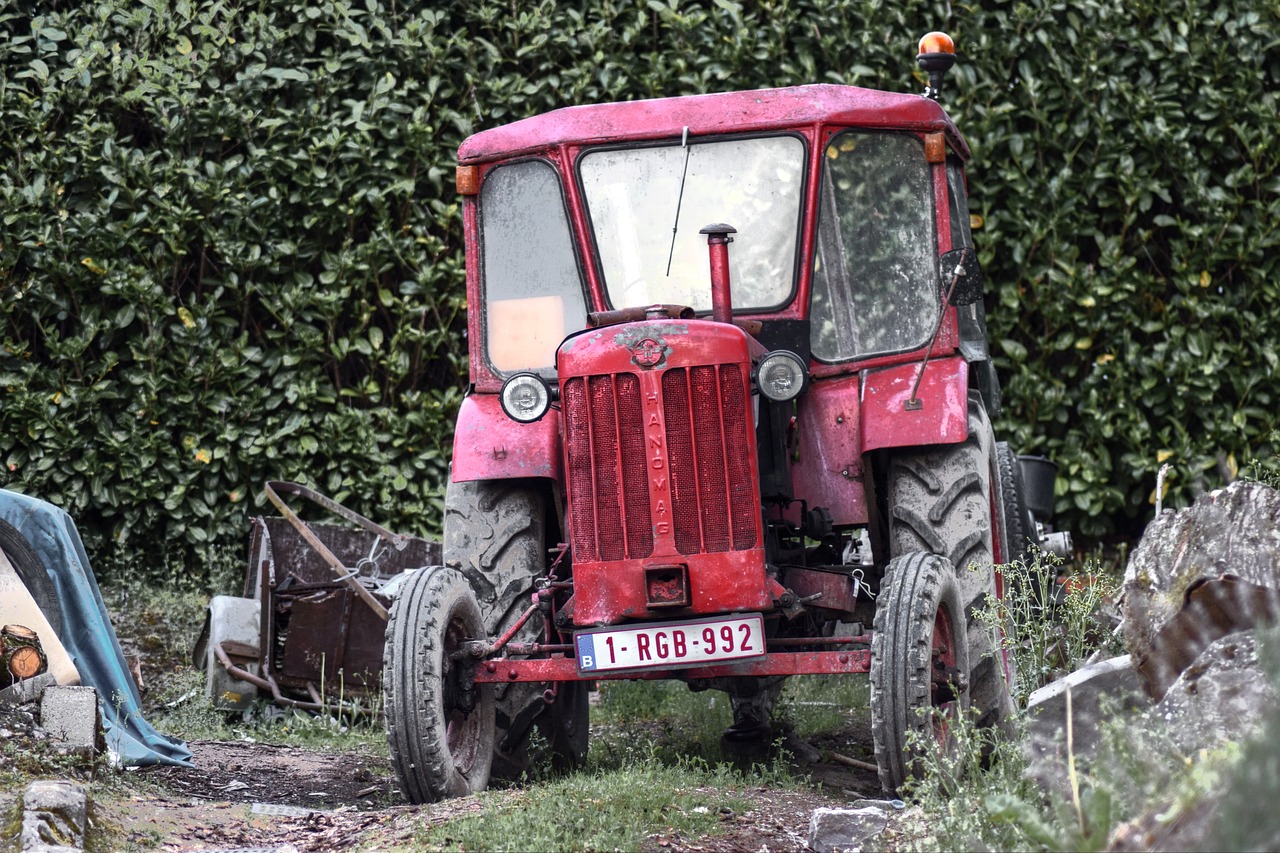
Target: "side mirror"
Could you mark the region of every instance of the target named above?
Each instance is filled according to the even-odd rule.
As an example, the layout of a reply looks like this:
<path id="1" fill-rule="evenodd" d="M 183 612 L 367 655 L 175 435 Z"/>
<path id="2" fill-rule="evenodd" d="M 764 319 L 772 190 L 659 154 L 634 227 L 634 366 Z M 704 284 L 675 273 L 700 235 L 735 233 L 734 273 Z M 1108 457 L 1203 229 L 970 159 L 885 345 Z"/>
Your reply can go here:
<path id="1" fill-rule="evenodd" d="M 939 260 L 948 303 L 957 307 L 970 305 L 982 299 L 983 293 L 984 277 L 975 252 L 971 247 L 965 247 L 944 253 Z"/>

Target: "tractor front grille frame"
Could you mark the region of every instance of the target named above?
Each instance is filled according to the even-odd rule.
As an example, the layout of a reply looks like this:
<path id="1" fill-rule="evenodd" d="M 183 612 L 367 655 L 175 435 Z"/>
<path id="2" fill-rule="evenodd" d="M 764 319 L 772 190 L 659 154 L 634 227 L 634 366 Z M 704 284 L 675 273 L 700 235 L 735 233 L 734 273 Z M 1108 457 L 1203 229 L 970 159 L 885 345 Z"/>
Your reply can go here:
<path id="1" fill-rule="evenodd" d="M 576 561 L 610 561 L 651 557 L 656 549 L 689 555 L 751 549 L 759 546 L 759 513 L 753 481 L 753 428 L 747 379 L 742 365 L 731 363 L 669 368 L 649 377 L 652 390 L 646 399 L 640 374 L 633 373 L 602 374 L 567 378 L 562 389 L 572 547 Z"/>

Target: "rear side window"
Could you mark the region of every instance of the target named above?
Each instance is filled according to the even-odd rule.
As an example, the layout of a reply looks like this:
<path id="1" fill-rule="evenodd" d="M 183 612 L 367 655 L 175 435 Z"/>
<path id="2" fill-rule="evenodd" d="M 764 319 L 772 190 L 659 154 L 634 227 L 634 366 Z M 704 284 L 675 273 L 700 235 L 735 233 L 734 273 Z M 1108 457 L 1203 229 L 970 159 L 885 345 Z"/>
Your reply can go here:
<path id="1" fill-rule="evenodd" d="M 485 300 L 485 337 L 489 362 L 500 374 L 524 370 L 547 371 L 553 367 L 556 349 L 567 333 L 585 328 L 586 307 L 581 273 L 575 250 L 561 184 L 554 167 L 542 160 L 528 160 L 496 167 L 487 173 L 479 199 L 482 286 Z"/>

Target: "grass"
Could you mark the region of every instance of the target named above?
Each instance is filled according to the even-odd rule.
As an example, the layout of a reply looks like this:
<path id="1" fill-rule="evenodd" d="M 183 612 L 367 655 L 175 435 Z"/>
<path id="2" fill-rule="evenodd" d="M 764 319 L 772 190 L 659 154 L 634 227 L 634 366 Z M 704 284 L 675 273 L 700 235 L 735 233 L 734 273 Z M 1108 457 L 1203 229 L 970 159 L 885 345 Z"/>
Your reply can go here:
<path id="1" fill-rule="evenodd" d="M 585 769 L 562 777 L 540 772 L 514 796 L 497 792 L 482 794 L 483 812 L 423 831 L 415 841 L 415 850 L 633 850 L 658 837 L 695 837 L 717 833 L 725 819 L 750 807 L 743 791 L 758 786 L 793 789 L 805 783 L 793 774 L 784 751 L 773 749 L 763 761 L 745 762 L 724 747 L 720 736 L 732 720 L 727 696 L 717 691 L 692 692 L 683 683 L 663 681 L 612 681 L 599 684 L 599 700 L 592 713 L 592 742 Z"/>
<path id="2" fill-rule="evenodd" d="M 725 748 L 720 736 L 732 720 L 728 696 L 718 691 L 692 692 L 681 682 L 601 682 L 592 715 L 592 744 L 585 769 L 566 777 L 536 766 L 519 789 L 482 794 L 480 813 L 417 830 L 414 850 L 608 850 L 657 846 L 661 838 L 693 838 L 718 832 L 725 815 L 745 810 L 752 787 L 795 788 L 807 785 L 779 746 L 748 761 Z M 1232 775 L 1240 750 L 1181 757 L 1152 730 L 1134 731 L 1119 719 L 1105 731 L 1103 752 L 1090 768 L 1081 768 L 1074 798 L 1046 803 L 1040 790 L 1021 776 L 1026 764 L 1015 738 L 999 743 L 964 720 L 952 725 L 958 747 L 946 755 L 928 754 L 922 775 L 905 793 L 921 807 L 889 841 L 895 849 L 1102 849 L 1116 827 L 1160 801 L 1177 815 L 1228 779 L 1243 791 L 1251 787 Z M 148 718 L 161 731 L 184 739 L 239 740 L 385 755 L 387 747 L 380 715 L 304 714 L 259 701 L 246 715 L 229 715 L 212 709 L 204 695 L 204 675 L 188 659 L 209 596 L 201 591 L 157 590 L 134 586 L 129 594 L 112 586 L 103 592 L 125 645 L 143 654 Z M 1055 585 L 1061 567 L 1040 555 L 1029 562 L 1001 568 L 1010 587 L 1058 589 L 1062 593 L 1050 609 L 1015 595 L 984 617 L 1007 628 L 1006 640 L 1019 670 L 1022 696 L 1093 655 L 1115 652 L 1118 640 L 1112 631 L 1116 570 L 1093 563 Z M 869 688 L 865 677 L 807 676 L 788 679 L 775 708 L 777 728 L 814 744 L 855 736 L 851 722 L 868 716 Z M 18 770 L 0 769 L 0 783 L 9 788 L 47 762 L 70 761 L 37 752 L 17 756 Z M 80 778 L 100 777 L 101 766 L 79 767 Z"/>
<path id="3" fill-rule="evenodd" d="M 636 850 L 655 835 L 694 837 L 715 832 L 724 818 L 747 809 L 748 801 L 738 793 L 747 783 L 742 774 L 725 764 L 712 765 L 696 757 L 669 762 L 654 750 L 617 764 L 610 755 L 601 767 L 594 753 L 587 770 L 526 788 L 514 796 L 493 792 L 481 795 L 483 812 L 425 830 L 414 840 L 414 849 L 510 851 L 545 850 Z"/>

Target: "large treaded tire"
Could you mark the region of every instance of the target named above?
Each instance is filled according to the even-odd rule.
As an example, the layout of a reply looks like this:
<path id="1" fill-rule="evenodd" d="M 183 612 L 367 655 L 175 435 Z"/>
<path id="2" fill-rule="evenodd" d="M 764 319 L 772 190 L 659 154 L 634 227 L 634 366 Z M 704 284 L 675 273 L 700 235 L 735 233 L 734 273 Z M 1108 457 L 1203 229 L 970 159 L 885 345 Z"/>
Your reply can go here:
<path id="1" fill-rule="evenodd" d="M 920 552 L 891 560 L 885 572 L 875 612 L 870 675 L 873 743 L 881 784 L 885 791 L 895 794 L 912 773 L 914 762 L 930 731 L 938 741 L 946 740 L 946 718 L 933 718 L 934 709 L 951 716 L 964 712 L 969 695 L 961 689 L 952 697 L 934 697 L 932 675 L 935 664 L 966 674 L 969 668 L 967 640 L 964 636 L 964 616 L 954 570 L 944 557 Z"/>
<path id="2" fill-rule="evenodd" d="M 999 521 L 1004 516 L 1003 501 L 997 480 L 995 438 L 980 398 L 969 395 L 968 436 L 965 442 L 898 454 L 890 462 L 888 493 L 891 557 L 923 551 L 944 556 L 954 568 L 965 616 L 969 665 L 969 703 L 977 712 L 978 725 L 985 728 L 1005 725 L 1015 711 L 1012 695 L 1015 675 L 1008 651 L 1001 647 L 1001 640 L 978 616 L 990 596 L 998 596 L 994 566 L 1004 561 L 1005 541 Z"/>
<path id="3" fill-rule="evenodd" d="M 384 707 L 392 762 L 403 793 L 410 802 L 417 804 L 466 795 L 487 788 L 495 739 L 493 691 L 491 687 L 471 685 L 471 702 L 464 701 L 465 687 L 460 683 L 466 674 L 452 658 L 466 640 L 485 638 L 480 608 L 466 579 L 451 569 L 429 566 L 411 575 L 390 610 L 383 664 Z"/>
<path id="4" fill-rule="evenodd" d="M 451 482 L 446 489 L 443 553 L 444 564 L 465 576 L 475 591 L 489 636 L 498 636 L 510 627 L 530 605 L 535 579 L 545 574 L 547 564 L 546 529 L 548 514 L 546 492 L 525 480 Z M 543 685 L 536 683 L 519 683 L 499 686 L 496 711 L 498 732 L 493 763 L 493 775 L 515 781 L 530 767 L 529 735 L 535 724 L 549 745 L 554 766 L 571 770 L 585 761 L 589 731 L 589 715 L 586 684 L 579 687 L 560 686 L 561 697 L 550 707 L 542 700 Z M 515 637 L 515 641 L 540 642 L 545 630 L 541 613 L 535 614 Z"/>
<path id="5" fill-rule="evenodd" d="M 55 588 L 42 562 L 29 543 L 16 527 L 4 520 L 0 520 L 0 548 L 4 553 L 56 635 L 62 635 L 62 619 Z"/>
<path id="6" fill-rule="evenodd" d="M 1004 562 L 1026 562 L 1029 556 L 1030 549 L 1035 542 L 1035 523 L 1027 504 L 1025 496 L 1025 488 L 1018 459 L 1008 443 L 1002 441 L 995 444 L 1000 489 L 1004 512 L 1002 525 L 1008 549 L 1004 556 Z"/>

